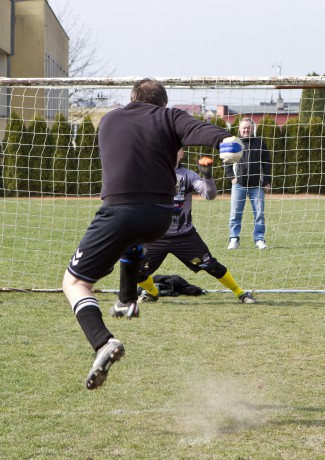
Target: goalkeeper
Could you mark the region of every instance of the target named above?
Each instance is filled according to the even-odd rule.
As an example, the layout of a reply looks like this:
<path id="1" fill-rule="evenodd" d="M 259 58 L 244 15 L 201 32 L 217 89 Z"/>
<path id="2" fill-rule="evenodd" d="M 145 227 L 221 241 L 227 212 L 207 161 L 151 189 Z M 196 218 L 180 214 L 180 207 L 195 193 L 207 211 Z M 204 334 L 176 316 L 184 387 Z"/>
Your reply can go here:
<path id="1" fill-rule="evenodd" d="M 177 179 L 177 192 L 174 198 L 174 211 L 171 225 L 165 235 L 155 242 L 144 245 L 146 254 L 140 270 L 139 285 L 144 290 L 138 301 L 153 301 L 158 299 L 158 290 L 153 282 L 152 273 L 156 272 L 168 254 L 172 254 L 194 272 L 205 271 L 233 292 L 240 302 L 247 303 L 256 303 L 256 299 L 249 292 L 245 292 L 236 282 L 226 267 L 216 260 L 211 254 L 207 246 L 198 233 L 193 225 L 191 212 L 192 208 L 192 192 L 196 192 L 202 197 L 208 200 L 214 199 L 217 194 L 215 182 L 212 176 L 212 158 L 204 157 L 199 160 L 199 169 L 202 175 L 203 179 L 194 171 L 184 168 L 180 162 L 185 153 L 181 148 L 178 153 L 177 166 L 175 170 Z M 111 312 L 116 317 L 114 310 L 114 306 Z"/>

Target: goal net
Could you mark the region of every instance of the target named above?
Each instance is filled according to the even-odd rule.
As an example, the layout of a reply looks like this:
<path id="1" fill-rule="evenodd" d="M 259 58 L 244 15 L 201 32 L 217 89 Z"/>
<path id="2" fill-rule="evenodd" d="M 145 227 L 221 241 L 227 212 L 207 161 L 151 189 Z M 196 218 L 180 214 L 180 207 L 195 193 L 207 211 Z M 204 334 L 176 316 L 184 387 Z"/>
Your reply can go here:
<path id="1" fill-rule="evenodd" d="M 233 135 L 237 135 L 240 118 L 249 117 L 254 121 L 255 134 L 264 139 L 272 157 L 272 190 L 265 200 L 266 240 L 268 249 L 256 250 L 253 238 L 253 212 L 247 199 L 243 217 L 239 250 L 228 251 L 230 200 L 231 183 L 225 177 L 218 151 L 207 148 L 186 146 L 183 164 L 197 172 L 197 162 L 202 153 L 214 157 L 213 175 L 219 192 L 215 200 L 207 201 L 193 197 L 193 218 L 195 226 L 215 257 L 226 266 L 244 289 L 258 291 L 325 292 L 325 138 L 324 125 L 325 103 L 325 77 L 208 77 L 174 78 L 157 77 L 166 87 L 169 99 L 168 107 L 177 107 L 205 121 L 227 128 Z M 104 114 L 128 104 L 132 86 L 138 77 L 102 79 L 0 79 L 0 290 L 60 290 L 62 277 L 71 256 L 100 205 L 101 173 L 97 135 L 99 121 Z M 195 275 L 170 254 L 160 268 L 157 274 L 180 275 L 191 283 L 211 291 L 223 290 L 217 280 L 204 272 Z M 96 290 L 115 291 L 119 285 L 118 263 L 115 271 L 96 285 Z"/>

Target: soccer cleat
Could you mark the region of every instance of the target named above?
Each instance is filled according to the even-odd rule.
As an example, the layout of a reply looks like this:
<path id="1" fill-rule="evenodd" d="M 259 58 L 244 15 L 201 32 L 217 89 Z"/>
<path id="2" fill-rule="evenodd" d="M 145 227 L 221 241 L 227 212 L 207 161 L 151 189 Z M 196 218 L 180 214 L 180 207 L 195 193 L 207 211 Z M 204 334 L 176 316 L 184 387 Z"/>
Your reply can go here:
<path id="1" fill-rule="evenodd" d="M 139 317 L 140 313 L 139 308 L 136 301 L 130 301 L 125 304 L 118 300 L 115 304 L 111 309 L 110 312 L 111 316 L 116 317 L 121 317 L 126 316 L 129 320 L 133 317 Z"/>
<path id="2" fill-rule="evenodd" d="M 238 249 L 239 247 L 239 239 L 235 237 L 234 238 L 230 238 L 230 241 L 228 246 L 228 250 L 234 249 Z"/>
<path id="3" fill-rule="evenodd" d="M 113 338 L 110 338 L 106 344 L 104 345 L 97 351 L 95 360 L 86 380 L 86 387 L 90 390 L 96 389 L 100 387 L 106 379 L 108 374 L 109 368 L 125 354 L 125 350 L 123 345 L 120 341 Z"/>
<path id="4" fill-rule="evenodd" d="M 245 292 L 245 293 L 241 295 L 238 297 L 239 299 L 242 303 L 253 304 L 257 302 L 256 298 L 250 293 L 249 292 Z"/>
<path id="5" fill-rule="evenodd" d="M 257 240 L 255 243 L 256 248 L 261 249 L 266 249 L 267 247 L 267 246 L 264 240 Z"/>
<path id="6" fill-rule="evenodd" d="M 156 296 L 154 296 L 149 293 L 145 290 L 143 290 L 139 296 L 138 299 L 138 303 L 152 302 L 156 302 L 158 300 L 159 296 L 159 294 Z"/>

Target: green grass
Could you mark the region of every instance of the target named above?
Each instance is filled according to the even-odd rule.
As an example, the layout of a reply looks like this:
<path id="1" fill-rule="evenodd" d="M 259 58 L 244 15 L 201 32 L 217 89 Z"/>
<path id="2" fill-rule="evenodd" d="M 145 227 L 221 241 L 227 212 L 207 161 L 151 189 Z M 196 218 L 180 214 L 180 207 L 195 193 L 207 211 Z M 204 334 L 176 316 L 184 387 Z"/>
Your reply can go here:
<path id="1" fill-rule="evenodd" d="M 116 337 L 123 341 L 127 355 L 112 367 L 108 381 L 101 389 L 92 392 L 85 389 L 85 379 L 92 364 L 93 354 L 62 294 L 28 293 L 1 293 L 0 301 L 1 335 L 0 360 L 1 371 L 0 438 L 0 458 L 6 460 L 103 460 L 112 459 L 167 460 L 192 459 L 267 460 L 323 460 L 325 451 L 324 314 L 324 297 L 316 294 L 259 294 L 257 305 L 243 305 L 236 302 L 231 294 L 218 293 L 200 297 L 161 298 L 158 303 L 141 306 L 141 318 L 130 321 L 109 318 L 108 311 L 116 296 L 110 294 L 98 294 L 105 321 Z"/>
<path id="2" fill-rule="evenodd" d="M 193 213 L 195 225 L 215 257 L 228 268 L 244 289 L 263 290 L 283 289 L 310 290 L 324 289 L 325 281 L 325 197 L 313 195 L 272 196 L 266 200 L 266 238 L 269 249 L 265 251 L 256 251 L 252 239 L 253 218 L 249 201 L 246 206 L 241 236 L 241 245 L 239 251 L 228 251 L 228 224 L 230 207 L 229 196 L 209 202 L 202 200 L 194 200 Z M 60 289 L 64 270 L 84 233 L 100 204 L 100 200 L 75 199 L 11 199 L 5 198 L 0 200 L 0 287 L 26 289 Z M 195 275 L 170 255 L 159 270 L 160 274 L 179 274 L 192 283 L 209 290 L 218 290 L 223 287 L 205 272 Z M 107 290 L 118 289 L 119 272 L 117 268 L 113 274 L 98 284 L 97 288 Z"/>
<path id="3" fill-rule="evenodd" d="M 93 361 L 93 354 L 62 294 L 2 292 L 0 299 L 1 338 L 0 357 L 1 361 L 0 460 L 68 460 L 145 459 L 313 460 L 324 459 L 325 444 L 324 339 L 324 294 L 283 294 L 259 293 L 257 305 L 248 306 L 237 303 L 230 293 L 211 293 L 204 297 L 161 298 L 157 304 L 142 306 L 140 320 L 111 320 L 107 313 L 115 298 L 112 294 L 99 294 L 105 321 L 126 347 L 127 355 L 112 368 L 107 384 L 97 392 L 85 390 L 85 378 Z M 248 202 L 244 216 L 240 251 L 227 251 L 229 207 L 229 198 L 194 202 L 193 215 L 198 230 L 217 259 L 227 266 L 244 289 L 264 290 L 279 289 L 325 289 L 325 201 L 320 197 L 293 196 L 266 200 L 266 211 L 268 251 L 255 250 L 252 240 L 252 215 Z M 1 199 L 0 204 L 0 287 L 22 289 L 60 288 L 65 267 L 99 205 L 99 200 Z M 192 283 L 212 291 L 224 289 L 215 279 L 204 273 L 193 274 L 172 257 L 168 257 L 160 269 L 161 274 L 179 274 Z M 99 289 L 118 289 L 118 273 L 118 269 L 97 285 Z"/>

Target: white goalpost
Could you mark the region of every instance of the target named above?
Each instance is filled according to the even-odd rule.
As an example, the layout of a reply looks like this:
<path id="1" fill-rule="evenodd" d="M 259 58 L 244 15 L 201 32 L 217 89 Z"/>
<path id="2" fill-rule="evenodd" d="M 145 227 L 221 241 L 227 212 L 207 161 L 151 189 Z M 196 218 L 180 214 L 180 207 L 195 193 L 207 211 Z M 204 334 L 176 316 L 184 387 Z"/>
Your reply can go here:
<path id="1" fill-rule="evenodd" d="M 218 151 L 202 147 L 185 146 L 184 162 L 186 166 L 197 171 L 197 162 L 201 155 L 211 155 L 214 160 L 213 174 L 218 190 L 218 197 L 210 202 L 193 197 L 193 219 L 195 226 L 215 257 L 228 268 L 242 287 L 256 292 L 325 293 L 325 77 L 154 77 L 165 85 L 169 100 L 168 107 L 177 107 L 209 123 L 216 123 L 237 136 L 239 120 L 244 117 L 253 118 L 256 134 L 264 139 L 272 156 L 272 191 L 265 199 L 266 238 L 268 249 L 257 250 L 252 239 L 253 215 L 250 204 L 247 199 L 243 218 L 240 249 L 228 251 L 230 199 L 231 184 L 225 177 Z M 140 77 L 81 79 L 62 78 L 44 79 L 12 79 L 0 76 L 0 290 L 60 291 L 63 273 L 79 241 L 100 205 L 101 171 L 97 135 L 98 124 L 103 114 L 128 104 L 132 86 Z M 158 274 L 178 274 L 190 282 L 212 292 L 222 291 L 222 286 L 213 278 L 204 272 L 195 275 L 173 257 L 169 255 L 159 270 Z M 105 292 L 117 291 L 119 284 L 118 264 L 115 271 L 96 285 L 97 290 Z"/>

